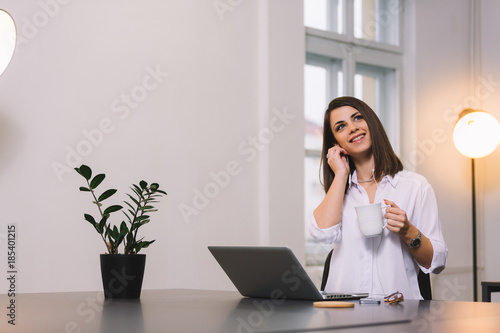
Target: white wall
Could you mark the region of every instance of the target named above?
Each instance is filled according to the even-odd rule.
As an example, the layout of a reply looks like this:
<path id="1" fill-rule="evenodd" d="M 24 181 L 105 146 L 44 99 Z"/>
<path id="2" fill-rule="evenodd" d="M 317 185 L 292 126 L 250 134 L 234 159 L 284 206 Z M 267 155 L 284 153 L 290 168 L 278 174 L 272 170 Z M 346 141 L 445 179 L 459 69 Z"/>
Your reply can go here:
<path id="1" fill-rule="evenodd" d="M 108 176 L 102 187 L 126 191 L 129 185 L 142 179 L 159 182 L 168 193 L 150 224 L 144 227 L 143 235 L 157 242 L 142 252 L 148 255 L 144 288 L 234 288 L 206 249 L 207 245 L 234 244 L 286 244 L 303 258 L 302 126 L 304 49 L 301 2 L 282 1 L 211 1 L 111 0 L 107 1 L 27 0 L 20 3 L 0 0 L 0 7 L 9 10 L 17 23 L 20 36 L 18 49 L 9 68 L 0 79 L 0 170 L 2 213 L 0 233 L 4 234 L 11 223 L 18 224 L 18 292 L 35 292 L 97 290 L 101 289 L 98 256 L 105 248 L 96 232 L 83 218 L 83 212 L 95 212 L 88 194 L 77 191 L 83 180 L 71 168 L 83 162 Z M 198 212 L 187 217 L 180 210 L 189 206 Z M 207 192 L 212 198 L 202 200 L 195 191 Z M 67 155 L 69 150 L 80 152 L 82 156 Z M 55 173 L 54 163 L 65 171 Z M 218 174 L 220 186 L 212 177 Z M 92 133 L 92 142 L 84 133 Z"/>
<path id="2" fill-rule="evenodd" d="M 482 72 L 475 77 L 476 85 L 471 81 L 471 0 L 457 0 L 425 1 L 410 2 L 415 9 L 415 25 L 416 31 L 414 65 L 415 79 L 412 83 L 411 107 L 415 107 L 417 123 L 417 142 L 413 157 L 418 171 L 428 178 L 436 191 L 445 238 L 449 249 L 449 259 L 447 269 L 441 274 L 433 277 L 434 298 L 472 301 L 472 247 L 471 168 L 469 159 L 459 154 L 453 145 L 452 132 L 459 113 L 466 107 L 482 107 L 500 119 L 500 112 L 498 108 L 500 95 L 498 91 L 500 74 L 498 63 L 499 47 L 497 41 L 498 21 L 495 15 L 500 8 L 497 2 L 490 0 L 481 0 L 481 8 Z M 495 248 L 496 243 L 499 190 L 498 162 L 500 153 L 498 149 L 490 156 L 476 161 L 479 238 L 478 247 L 480 272 L 479 281 L 486 279 L 497 280 L 500 275 Z M 477 298 L 481 299 L 480 289 Z M 486 275 L 481 271 L 484 266 Z"/>
<path id="3" fill-rule="evenodd" d="M 415 89 L 414 104 L 416 112 L 417 130 L 417 144 L 410 158 L 416 166 L 417 171 L 425 176 L 433 186 L 437 197 L 445 240 L 449 249 L 448 265 L 446 270 L 438 276 L 433 276 L 433 297 L 439 299 L 456 299 L 463 300 L 472 298 L 471 285 L 471 252 L 470 219 L 471 213 L 470 200 L 469 161 L 457 152 L 452 143 L 452 131 L 459 112 L 465 107 L 464 102 L 469 92 L 469 0 L 453 1 L 419 1 L 414 3 L 416 9 L 415 54 Z M 453 289 L 450 293 L 450 283 L 464 287 L 455 294 Z"/>
<path id="4" fill-rule="evenodd" d="M 498 235 L 500 235 L 500 175 L 498 171 L 500 163 L 500 151 L 498 148 L 489 156 L 483 159 L 480 164 L 482 173 L 481 181 L 482 197 L 483 201 L 479 208 L 481 211 L 484 225 L 484 229 L 481 235 L 484 242 L 484 260 L 479 263 L 484 264 L 484 274 L 480 276 L 482 280 L 491 281 L 496 281 L 500 280 L 500 268 L 498 256 Z M 500 65 L 499 61 L 500 47 L 498 43 L 498 31 L 499 25 L 498 18 L 494 15 L 489 13 L 498 13 L 500 10 L 500 2 L 491 0 L 482 0 L 482 23 L 481 27 L 482 47 L 481 51 L 482 67 L 482 76 L 489 84 L 482 102 L 483 109 L 495 115 L 497 119 L 500 119 Z M 500 296 L 497 292 L 492 295 L 492 300 L 496 302 L 500 302 Z"/>

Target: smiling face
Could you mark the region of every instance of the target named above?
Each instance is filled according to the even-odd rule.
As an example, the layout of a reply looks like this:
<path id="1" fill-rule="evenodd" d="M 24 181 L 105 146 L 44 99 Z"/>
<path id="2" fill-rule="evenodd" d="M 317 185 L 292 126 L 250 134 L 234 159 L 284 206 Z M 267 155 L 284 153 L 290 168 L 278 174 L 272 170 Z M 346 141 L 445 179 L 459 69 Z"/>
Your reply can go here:
<path id="1" fill-rule="evenodd" d="M 352 156 L 363 155 L 371 152 L 372 143 L 369 128 L 362 114 L 354 108 L 350 106 L 342 106 L 331 111 L 330 120 L 330 125 L 334 136 L 338 144 L 348 152 L 348 154 Z"/>

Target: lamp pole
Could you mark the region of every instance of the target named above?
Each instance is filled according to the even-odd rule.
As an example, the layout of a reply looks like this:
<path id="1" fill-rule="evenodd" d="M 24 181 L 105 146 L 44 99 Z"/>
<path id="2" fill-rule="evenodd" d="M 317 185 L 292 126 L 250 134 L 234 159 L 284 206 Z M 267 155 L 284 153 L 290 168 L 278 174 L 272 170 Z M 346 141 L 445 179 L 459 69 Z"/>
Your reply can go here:
<path id="1" fill-rule="evenodd" d="M 471 162 L 472 184 L 472 236 L 473 258 L 473 298 L 474 302 L 477 302 L 477 244 L 476 221 L 476 200 L 475 177 L 475 158 L 471 158 Z"/>

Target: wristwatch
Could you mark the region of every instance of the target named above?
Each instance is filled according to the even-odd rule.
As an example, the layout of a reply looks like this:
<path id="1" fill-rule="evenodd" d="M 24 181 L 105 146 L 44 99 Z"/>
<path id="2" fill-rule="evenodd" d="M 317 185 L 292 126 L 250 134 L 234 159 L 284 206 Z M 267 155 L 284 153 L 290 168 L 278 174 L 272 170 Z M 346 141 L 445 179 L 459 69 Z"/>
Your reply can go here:
<path id="1" fill-rule="evenodd" d="M 418 230 L 419 232 L 417 238 L 415 238 L 408 244 L 405 243 L 405 245 L 409 248 L 418 248 L 421 244 L 422 233 Z"/>

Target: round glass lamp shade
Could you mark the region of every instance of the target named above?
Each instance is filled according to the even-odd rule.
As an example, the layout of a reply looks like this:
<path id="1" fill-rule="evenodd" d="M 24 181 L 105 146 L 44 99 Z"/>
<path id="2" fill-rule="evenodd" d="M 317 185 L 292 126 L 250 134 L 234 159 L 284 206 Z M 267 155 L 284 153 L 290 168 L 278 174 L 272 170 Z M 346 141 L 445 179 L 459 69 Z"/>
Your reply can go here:
<path id="1" fill-rule="evenodd" d="M 494 116 L 486 112 L 467 109 L 461 113 L 453 131 L 453 139 L 455 146 L 460 153 L 470 158 L 479 158 L 484 157 L 492 153 L 497 147 L 500 142 L 500 124 Z"/>
<path id="2" fill-rule="evenodd" d="M 14 53 L 16 41 L 16 27 L 13 19 L 11 15 L 4 10 L 0 9 L 0 75 L 4 72 L 11 60 Z"/>

